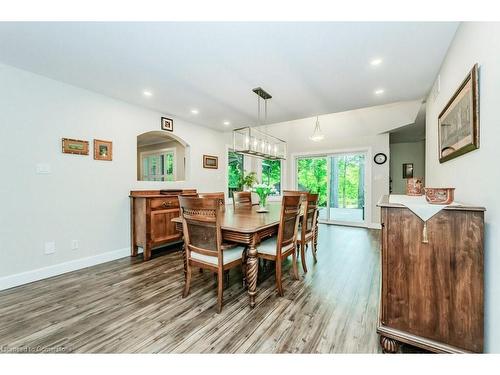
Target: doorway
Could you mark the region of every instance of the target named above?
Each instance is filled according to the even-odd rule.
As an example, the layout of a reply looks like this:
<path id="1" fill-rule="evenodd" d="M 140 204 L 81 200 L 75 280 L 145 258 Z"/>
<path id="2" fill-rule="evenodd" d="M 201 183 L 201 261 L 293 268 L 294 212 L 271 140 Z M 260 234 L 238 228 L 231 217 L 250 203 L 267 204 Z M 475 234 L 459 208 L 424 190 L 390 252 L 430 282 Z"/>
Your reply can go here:
<path id="1" fill-rule="evenodd" d="M 319 194 L 319 220 L 326 223 L 361 226 L 366 226 L 366 217 L 365 213 L 366 201 L 366 170 L 365 166 L 366 158 L 366 152 L 344 152 L 310 156 L 297 156 L 295 169 L 296 175 L 296 189 L 304 191 L 308 191 Z"/>

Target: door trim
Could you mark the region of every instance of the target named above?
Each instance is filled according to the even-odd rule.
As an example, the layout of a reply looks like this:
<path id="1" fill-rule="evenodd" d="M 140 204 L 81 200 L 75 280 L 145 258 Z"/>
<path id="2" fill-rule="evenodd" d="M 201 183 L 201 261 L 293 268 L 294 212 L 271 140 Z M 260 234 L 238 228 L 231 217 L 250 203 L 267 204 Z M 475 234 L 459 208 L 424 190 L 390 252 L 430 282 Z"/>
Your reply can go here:
<path id="1" fill-rule="evenodd" d="M 292 166 L 291 171 L 292 182 L 295 189 L 298 189 L 297 172 L 297 159 L 307 157 L 323 157 L 327 158 L 327 169 L 330 164 L 330 157 L 336 154 L 365 153 L 365 217 L 364 222 L 356 222 L 356 223 L 331 220 L 322 220 L 320 221 L 326 224 L 362 227 L 369 228 L 372 222 L 372 173 L 373 163 L 370 162 L 373 156 L 371 146 L 364 146 L 360 147 L 343 149 L 330 149 L 315 151 L 291 153 L 290 157 Z M 329 186 L 328 185 L 327 196 L 329 199 L 330 191 Z M 331 175 L 329 168 L 327 171 L 327 176 Z M 327 203 L 327 208 L 329 205 L 329 200 Z"/>

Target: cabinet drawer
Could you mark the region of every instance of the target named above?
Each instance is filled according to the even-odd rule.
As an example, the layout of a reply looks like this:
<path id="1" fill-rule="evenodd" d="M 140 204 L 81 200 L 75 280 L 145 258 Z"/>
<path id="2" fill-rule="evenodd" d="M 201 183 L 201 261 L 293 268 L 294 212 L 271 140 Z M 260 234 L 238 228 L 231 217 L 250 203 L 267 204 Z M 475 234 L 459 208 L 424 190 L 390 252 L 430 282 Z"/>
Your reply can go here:
<path id="1" fill-rule="evenodd" d="M 151 210 L 163 210 L 167 209 L 178 208 L 179 206 L 179 201 L 177 197 L 169 197 L 165 198 L 157 198 L 151 199 L 150 206 L 151 206 Z"/>

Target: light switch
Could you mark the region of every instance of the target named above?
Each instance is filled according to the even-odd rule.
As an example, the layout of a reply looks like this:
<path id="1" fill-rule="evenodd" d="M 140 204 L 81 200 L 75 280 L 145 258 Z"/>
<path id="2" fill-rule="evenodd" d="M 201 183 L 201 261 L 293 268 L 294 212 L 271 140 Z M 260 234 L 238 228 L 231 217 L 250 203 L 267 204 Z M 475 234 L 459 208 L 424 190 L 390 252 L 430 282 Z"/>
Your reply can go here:
<path id="1" fill-rule="evenodd" d="M 45 248 L 44 253 L 47 254 L 51 254 L 55 253 L 56 249 L 55 246 L 55 242 L 45 242 Z"/>
<path id="2" fill-rule="evenodd" d="M 47 174 L 51 173 L 51 168 L 50 164 L 46 163 L 38 163 L 36 166 L 36 173 L 39 174 Z"/>

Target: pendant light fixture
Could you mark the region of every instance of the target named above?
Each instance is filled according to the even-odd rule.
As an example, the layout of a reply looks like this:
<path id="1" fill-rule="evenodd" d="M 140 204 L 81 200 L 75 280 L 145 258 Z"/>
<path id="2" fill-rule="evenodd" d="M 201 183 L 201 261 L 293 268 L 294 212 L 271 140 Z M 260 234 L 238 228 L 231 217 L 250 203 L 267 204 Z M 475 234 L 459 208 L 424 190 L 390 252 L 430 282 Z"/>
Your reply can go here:
<path id="1" fill-rule="evenodd" d="M 319 120 L 319 117 L 317 116 L 314 130 L 313 135 L 309 137 L 309 139 L 315 142 L 319 142 L 323 140 L 324 138 L 324 136 L 322 132 L 321 131 Z"/>
<path id="2" fill-rule="evenodd" d="M 259 86 L 252 91 L 258 96 L 257 102 L 258 106 L 257 113 L 257 127 L 246 127 L 233 130 L 233 151 L 255 157 L 278 160 L 286 158 L 287 148 L 286 142 L 267 133 L 267 126 L 261 127 L 261 99 L 264 100 L 264 125 L 267 125 L 267 101 L 273 97 Z"/>

